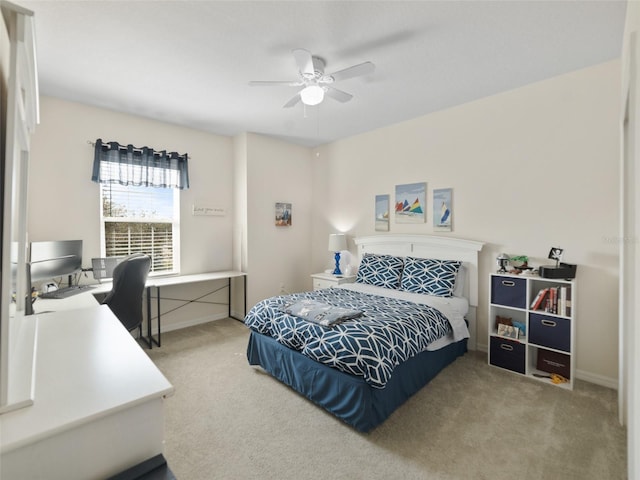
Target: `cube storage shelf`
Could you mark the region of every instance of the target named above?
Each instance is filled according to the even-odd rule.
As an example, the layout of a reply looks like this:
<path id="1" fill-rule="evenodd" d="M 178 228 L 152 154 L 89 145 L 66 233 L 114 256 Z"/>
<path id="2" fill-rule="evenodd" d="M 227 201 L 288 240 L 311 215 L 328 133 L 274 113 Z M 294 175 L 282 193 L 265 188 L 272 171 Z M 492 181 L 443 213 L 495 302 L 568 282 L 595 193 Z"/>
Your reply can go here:
<path id="1" fill-rule="evenodd" d="M 491 274 L 488 325 L 488 364 L 558 387 L 572 390 L 575 376 L 575 322 L 576 280 L 549 279 L 529 275 Z M 520 333 L 517 339 L 498 335 L 497 316 L 510 318 L 512 323 L 516 322 L 525 326 L 525 331 Z M 552 373 L 556 373 L 568 379 L 565 383 L 553 384 L 550 377 Z M 547 292 L 538 306 L 534 308 L 537 295 L 543 291 Z"/>

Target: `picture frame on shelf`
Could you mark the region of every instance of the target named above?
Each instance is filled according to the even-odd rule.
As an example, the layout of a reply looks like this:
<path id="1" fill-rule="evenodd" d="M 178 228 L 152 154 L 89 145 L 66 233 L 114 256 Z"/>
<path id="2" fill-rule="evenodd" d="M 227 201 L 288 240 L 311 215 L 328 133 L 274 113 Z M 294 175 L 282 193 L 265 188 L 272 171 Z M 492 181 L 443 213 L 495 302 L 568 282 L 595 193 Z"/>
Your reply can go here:
<path id="1" fill-rule="evenodd" d="M 552 247 L 548 255 L 548 258 L 556 261 L 556 268 L 559 264 L 559 263 L 562 259 L 564 249 L 557 247 Z"/>
<path id="2" fill-rule="evenodd" d="M 499 323 L 497 331 L 498 335 L 506 338 L 519 339 L 519 329 L 516 327 L 502 323 Z"/>

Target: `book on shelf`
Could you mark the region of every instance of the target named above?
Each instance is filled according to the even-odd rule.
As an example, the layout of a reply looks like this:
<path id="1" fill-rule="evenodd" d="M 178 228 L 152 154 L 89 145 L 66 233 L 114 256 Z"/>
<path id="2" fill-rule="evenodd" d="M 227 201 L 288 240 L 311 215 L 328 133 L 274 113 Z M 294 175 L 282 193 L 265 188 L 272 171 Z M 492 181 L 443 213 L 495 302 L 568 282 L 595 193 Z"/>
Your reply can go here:
<path id="1" fill-rule="evenodd" d="M 530 310 L 541 310 L 550 313 L 566 316 L 571 316 L 571 286 L 556 286 L 541 289 L 534 298 L 530 306 Z"/>
<path id="2" fill-rule="evenodd" d="M 544 309 L 544 311 L 548 313 L 552 313 L 553 311 L 554 300 L 555 290 L 553 287 L 549 287 L 549 292 Z"/>
<path id="3" fill-rule="evenodd" d="M 530 307 L 533 310 L 538 310 L 543 303 L 543 302 L 549 291 L 549 288 L 545 288 L 540 290 L 534 299 Z"/>

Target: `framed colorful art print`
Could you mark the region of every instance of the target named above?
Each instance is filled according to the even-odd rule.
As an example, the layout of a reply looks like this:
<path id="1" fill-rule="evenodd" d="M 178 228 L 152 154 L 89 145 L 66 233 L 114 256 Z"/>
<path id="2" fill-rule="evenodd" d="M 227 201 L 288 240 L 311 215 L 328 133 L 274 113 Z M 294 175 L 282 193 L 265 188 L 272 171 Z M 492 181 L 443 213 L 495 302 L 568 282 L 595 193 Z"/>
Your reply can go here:
<path id="1" fill-rule="evenodd" d="M 433 223 L 434 231 L 448 232 L 452 231 L 452 188 L 446 188 L 444 189 L 433 189 Z"/>
<path id="2" fill-rule="evenodd" d="M 426 195 L 427 183 L 418 183 L 398 185 L 395 188 L 395 219 L 396 223 L 426 223 Z"/>

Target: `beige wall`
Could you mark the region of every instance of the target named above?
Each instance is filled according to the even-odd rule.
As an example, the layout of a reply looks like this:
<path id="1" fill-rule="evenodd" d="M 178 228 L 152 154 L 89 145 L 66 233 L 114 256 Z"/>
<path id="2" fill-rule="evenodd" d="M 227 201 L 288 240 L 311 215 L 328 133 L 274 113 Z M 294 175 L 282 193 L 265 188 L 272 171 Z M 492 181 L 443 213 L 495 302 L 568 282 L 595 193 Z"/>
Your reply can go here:
<path id="1" fill-rule="evenodd" d="M 189 153 L 190 188 L 181 192 L 181 257 L 182 273 L 192 273 L 231 268 L 233 196 L 232 173 L 232 140 L 228 137 L 220 136 L 48 97 L 41 97 L 41 121 L 34 135 L 29 185 L 29 240 L 47 240 L 79 238 L 84 240 L 84 257 L 100 256 L 99 221 L 99 186 L 90 180 L 93 160 L 93 147 L 86 142 L 99 138 L 103 140 Z M 193 203 L 222 207 L 228 212 L 225 216 L 192 216 Z M 62 208 L 59 214 L 52 214 L 53 207 Z"/>
<path id="2" fill-rule="evenodd" d="M 183 273 L 243 267 L 249 274 L 249 308 L 260 299 L 280 293 L 281 283 L 287 292 L 311 288 L 310 273 L 332 267 L 332 255 L 327 250 L 328 233 L 344 230 L 350 237 L 374 234 L 373 203 L 375 194 L 393 194 L 396 184 L 426 181 L 429 197 L 434 188 L 453 187 L 454 231 L 448 235 L 487 242 L 480 260 L 481 271 L 478 344 L 486 344 L 487 306 L 487 279 L 499 252 L 530 255 L 534 264 L 545 264 L 550 246 L 564 247 L 566 261 L 579 264 L 578 285 L 577 367 L 581 377 L 615 386 L 617 371 L 618 181 L 618 130 L 620 87 L 620 62 L 614 61 L 331 144 L 313 150 L 251 133 L 228 138 L 46 97 L 42 99 L 41 124 L 36 131 L 31 171 L 29 232 L 32 239 L 84 238 L 86 258 L 99 255 L 98 186 L 90 182 L 92 149 L 86 142 L 100 138 L 189 152 L 192 188 L 182 193 L 182 250 Z M 293 203 L 293 227 L 274 227 L 274 204 L 281 201 Z M 226 217 L 192 217 L 191 206 L 195 200 L 227 208 Z M 399 225 L 391 221 L 391 233 L 433 233 L 429 199 L 427 224 Z M 63 222 L 49 213 L 47 205 L 66 205 Z"/>
<path id="3" fill-rule="evenodd" d="M 311 211 L 311 165 L 309 149 L 256 134 L 246 134 L 246 175 L 247 205 L 246 242 L 249 302 L 250 307 L 259 300 L 278 294 L 282 291 L 292 292 L 311 288 L 310 252 L 312 216 Z M 291 227 L 275 226 L 275 202 L 292 203 L 292 223 Z"/>
<path id="4" fill-rule="evenodd" d="M 313 268 L 316 272 L 327 267 L 326 237 L 332 229 L 344 230 L 351 237 L 374 234 L 374 198 L 376 194 L 390 194 L 393 203 L 395 184 L 428 182 L 427 223 L 419 225 L 397 224 L 391 219 L 391 233 L 433 234 L 430 196 L 434 188 L 453 188 L 453 232 L 447 235 L 486 242 L 480 258 L 480 294 L 478 344 L 486 349 L 488 276 L 495 268 L 496 254 L 528 255 L 536 265 L 549 263 L 546 257 L 551 245 L 565 248 L 565 262 L 578 264 L 577 347 L 577 366 L 580 376 L 615 386 L 617 375 L 617 353 L 618 207 L 618 185 L 620 62 L 615 61 L 572 73 L 324 146 L 314 156 L 314 211 L 319 217 L 314 229 Z"/>
<path id="5" fill-rule="evenodd" d="M 231 138 L 217 135 L 49 97 L 41 97 L 40 112 L 41 120 L 33 136 L 29 181 L 28 232 L 30 241 L 46 240 L 83 239 L 83 265 L 89 267 L 91 258 L 100 256 L 99 210 L 100 206 L 98 184 L 91 182 L 93 147 L 86 142 L 98 139 L 189 153 L 190 188 L 180 192 L 181 210 L 181 270 L 183 274 L 232 269 L 233 187 L 232 183 L 233 147 Z M 182 309 L 171 316 L 163 317 L 163 324 L 168 331 L 173 323 L 179 324 L 186 319 L 207 318 L 210 314 L 205 305 L 191 305 L 188 310 Z M 192 216 L 193 203 L 226 208 L 226 216 Z"/>

